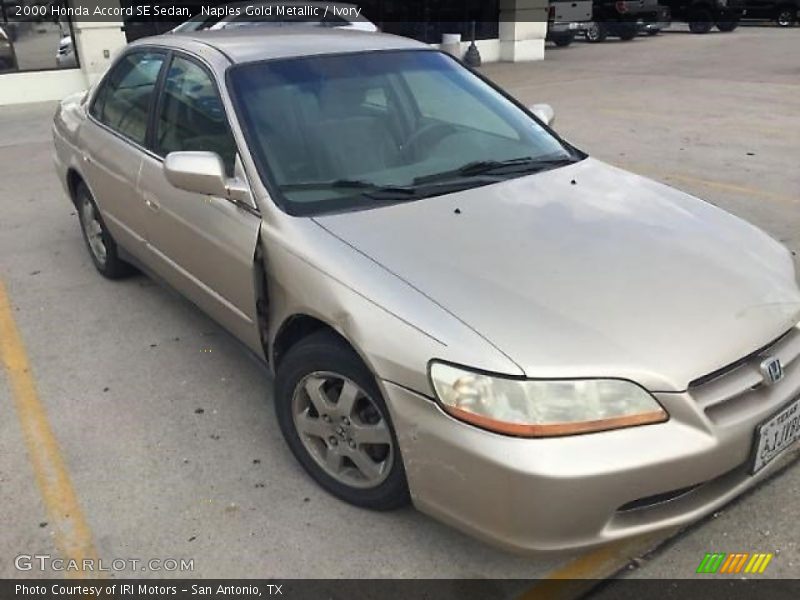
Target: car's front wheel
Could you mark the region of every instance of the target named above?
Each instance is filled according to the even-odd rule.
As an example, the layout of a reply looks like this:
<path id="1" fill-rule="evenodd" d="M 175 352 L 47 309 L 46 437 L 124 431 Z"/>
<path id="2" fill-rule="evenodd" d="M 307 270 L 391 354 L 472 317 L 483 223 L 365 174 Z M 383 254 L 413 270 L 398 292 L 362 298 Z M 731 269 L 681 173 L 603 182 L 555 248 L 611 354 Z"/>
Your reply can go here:
<path id="1" fill-rule="evenodd" d="M 701 34 L 708 33 L 712 28 L 714 21 L 710 11 L 704 8 L 700 8 L 692 11 L 690 15 L 689 28 L 692 33 Z"/>
<path id="2" fill-rule="evenodd" d="M 78 184 L 75 197 L 82 233 L 93 262 L 97 270 L 105 277 L 109 279 L 119 279 L 127 276 L 136 271 L 133 267 L 119 258 L 117 246 L 113 238 L 107 229 L 97 206 L 91 194 L 85 184 Z"/>
<path id="3" fill-rule="evenodd" d="M 408 504 L 409 493 L 402 461 L 390 415 L 379 388 L 370 372 L 355 352 L 342 340 L 332 333 L 324 331 L 308 336 L 289 350 L 277 370 L 276 379 L 275 407 L 281 431 L 294 455 L 314 480 L 330 493 L 354 505 L 377 510 L 389 510 Z"/>
<path id="4" fill-rule="evenodd" d="M 553 37 L 553 41 L 557 47 L 566 47 L 572 44 L 575 38 L 575 33 L 568 33 L 566 34 L 560 34 Z"/>
<path id="5" fill-rule="evenodd" d="M 797 19 L 797 11 L 796 7 L 783 5 L 778 8 L 776 16 L 776 23 L 781 27 L 791 27 Z"/>

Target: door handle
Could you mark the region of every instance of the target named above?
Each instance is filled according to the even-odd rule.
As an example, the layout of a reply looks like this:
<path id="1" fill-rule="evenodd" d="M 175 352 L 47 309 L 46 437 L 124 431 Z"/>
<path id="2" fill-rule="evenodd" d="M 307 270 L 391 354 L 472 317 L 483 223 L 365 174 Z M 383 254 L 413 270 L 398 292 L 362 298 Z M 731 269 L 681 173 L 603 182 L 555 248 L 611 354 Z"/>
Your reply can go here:
<path id="1" fill-rule="evenodd" d="M 158 212 L 160 210 L 160 206 L 157 201 L 154 200 L 150 195 L 145 198 L 145 204 L 147 208 L 154 212 Z"/>

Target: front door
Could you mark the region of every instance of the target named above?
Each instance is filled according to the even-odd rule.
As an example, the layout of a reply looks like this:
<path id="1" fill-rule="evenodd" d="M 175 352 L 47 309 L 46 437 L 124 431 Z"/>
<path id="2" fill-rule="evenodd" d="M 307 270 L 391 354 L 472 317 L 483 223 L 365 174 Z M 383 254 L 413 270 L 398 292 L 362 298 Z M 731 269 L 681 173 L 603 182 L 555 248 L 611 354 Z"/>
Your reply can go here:
<path id="1" fill-rule="evenodd" d="M 254 207 L 217 197 L 206 196 L 177 189 L 168 182 L 163 171 L 163 158 L 173 151 L 214 151 L 223 159 L 230 177 L 245 175 L 236 165 L 237 149 L 217 87 L 211 75 L 201 64 L 186 56 L 176 53 L 169 64 L 156 110 L 151 145 L 152 154 L 144 157 L 139 186 L 147 211 L 147 237 L 153 269 L 258 353 L 262 352 L 256 313 L 254 259 L 261 219 Z"/>

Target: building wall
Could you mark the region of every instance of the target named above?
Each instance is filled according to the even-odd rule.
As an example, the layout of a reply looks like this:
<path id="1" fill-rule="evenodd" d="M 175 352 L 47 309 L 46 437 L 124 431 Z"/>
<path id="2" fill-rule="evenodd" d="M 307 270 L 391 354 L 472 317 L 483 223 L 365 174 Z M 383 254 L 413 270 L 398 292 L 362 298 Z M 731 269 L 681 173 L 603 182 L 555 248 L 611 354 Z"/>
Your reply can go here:
<path id="1" fill-rule="evenodd" d="M 64 70 L 35 71 L 5 74 L 0 75 L 0 106 L 11 104 L 40 102 L 57 100 L 71 93 L 80 91 L 86 88 L 86 77 L 80 69 L 66 69 Z"/>
<path id="2" fill-rule="evenodd" d="M 0 74 L 0 106 L 10 104 L 58 100 L 70 94 L 85 89 L 96 81 L 105 71 L 113 59 L 127 43 L 122 28 L 123 22 L 89 22 L 77 20 L 71 24 L 74 44 L 80 64 L 79 68 L 36 70 L 30 70 Z M 33 48 L 38 58 L 37 66 L 56 66 L 56 55 L 59 37 L 56 24 L 44 22 L 33 26 L 57 30 L 54 38 L 45 35 L 44 46 Z M 30 64 L 26 66 L 18 51 L 18 60 L 22 69 L 31 68 Z"/>

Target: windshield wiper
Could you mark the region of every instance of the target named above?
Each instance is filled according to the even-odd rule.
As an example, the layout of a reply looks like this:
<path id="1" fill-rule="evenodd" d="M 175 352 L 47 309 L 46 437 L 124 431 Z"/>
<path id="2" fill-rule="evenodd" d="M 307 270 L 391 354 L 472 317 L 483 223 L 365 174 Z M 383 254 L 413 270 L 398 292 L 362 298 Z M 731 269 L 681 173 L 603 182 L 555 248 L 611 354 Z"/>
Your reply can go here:
<path id="1" fill-rule="evenodd" d="M 415 188 L 389 185 L 383 185 L 365 180 L 337 179 L 339 180 L 312 182 L 302 182 L 280 185 L 282 191 L 322 190 L 337 189 L 349 189 L 356 190 L 358 194 L 375 200 L 384 200 L 393 201 L 397 199 L 413 198 L 416 194 Z"/>
<path id="2" fill-rule="evenodd" d="M 383 189 L 387 187 L 390 189 L 396 189 L 392 186 L 382 186 L 374 182 L 363 180 L 340 179 L 329 181 L 317 181 L 301 182 L 284 184 L 279 186 L 283 191 L 318 190 L 337 189 L 341 188 L 364 189 Z"/>
<path id="3" fill-rule="evenodd" d="M 486 160 L 470 162 L 454 170 L 418 177 L 413 181 L 416 185 L 462 177 L 470 177 L 480 175 L 495 175 L 499 176 L 523 173 L 533 173 L 577 162 L 573 157 L 562 156 L 553 158 L 542 158 L 522 157 L 500 161 Z"/>
<path id="4" fill-rule="evenodd" d="M 496 178 L 463 178 L 457 179 L 452 179 L 448 181 L 420 183 L 415 180 L 415 184 L 405 187 L 398 187 L 394 188 L 388 187 L 365 192 L 362 195 L 370 199 L 389 202 L 407 200 L 415 200 L 458 192 L 499 182 Z"/>
<path id="5" fill-rule="evenodd" d="M 494 177 L 449 177 L 449 180 L 420 183 L 416 182 L 409 186 L 382 185 L 364 180 L 352 180 L 344 179 L 321 182 L 302 182 L 280 185 L 281 191 L 343 189 L 351 189 L 356 192 L 353 197 L 360 197 L 380 203 L 395 203 L 413 201 L 456 192 L 491 184 L 501 180 Z"/>

